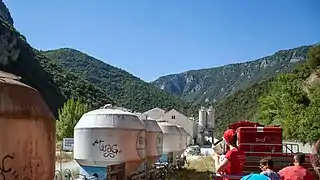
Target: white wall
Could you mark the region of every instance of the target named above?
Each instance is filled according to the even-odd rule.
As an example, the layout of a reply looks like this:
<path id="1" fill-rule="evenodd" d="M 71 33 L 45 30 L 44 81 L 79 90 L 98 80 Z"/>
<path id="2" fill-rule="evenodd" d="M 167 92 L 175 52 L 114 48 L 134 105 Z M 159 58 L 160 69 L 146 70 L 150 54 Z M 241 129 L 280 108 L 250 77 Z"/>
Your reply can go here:
<path id="1" fill-rule="evenodd" d="M 165 113 L 165 111 L 163 109 L 159 108 L 155 107 L 157 108 L 154 108 L 150 110 L 143 113 L 144 114 L 151 118 L 156 120 L 157 119 L 158 119 L 164 115 Z"/>
<path id="2" fill-rule="evenodd" d="M 184 127 L 184 128 L 188 134 L 189 135 L 192 137 L 194 137 L 197 135 L 194 132 L 194 122 L 186 116 L 182 114 L 174 109 L 173 109 L 164 114 L 164 115 L 162 119 L 169 122 L 170 123 L 178 125 Z"/>
<path id="3" fill-rule="evenodd" d="M 288 144 L 298 144 L 299 146 L 299 152 L 306 153 L 311 153 L 312 151 L 312 147 L 313 149 L 312 145 L 308 144 L 298 143 L 300 142 L 287 141 L 283 141 L 283 143 Z M 292 151 L 294 152 L 298 152 L 298 150 L 296 146 L 292 146 Z M 290 146 L 287 147 L 291 148 Z"/>

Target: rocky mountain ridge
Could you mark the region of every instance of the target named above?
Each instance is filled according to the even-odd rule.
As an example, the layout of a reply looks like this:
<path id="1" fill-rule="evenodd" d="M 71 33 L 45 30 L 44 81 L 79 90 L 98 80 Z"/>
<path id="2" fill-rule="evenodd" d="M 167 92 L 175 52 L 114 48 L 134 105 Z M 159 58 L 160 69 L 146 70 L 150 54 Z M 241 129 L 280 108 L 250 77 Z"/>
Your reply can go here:
<path id="1" fill-rule="evenodd" d="M 155 86 L 170 93 L 186 99 L 197 104 L 209 103 L 218 101 L 229 96 L 237 91 L 248 87 L 263 80 L 274 76 L 282 72 L 288 72 L 295 66 L 305 61 L 307 52 L 311 46 L 301 46 L 296 48 L 279 51 L 272 55 L 255 60 L 242 63 L 231 64 L 219 67 L 205 69 L 193 70 L 177 74 L 174 74 L 161 77 L 150 83 Z"/>
<path id="2" fill-rule="evenodd" d="M 5 21 L 9 23 L 12 27 L 14 24 L 13 18 L 12 18 L 9 10 L 3 1 L 4 0 L 0 0 L 0 18 Z"/>

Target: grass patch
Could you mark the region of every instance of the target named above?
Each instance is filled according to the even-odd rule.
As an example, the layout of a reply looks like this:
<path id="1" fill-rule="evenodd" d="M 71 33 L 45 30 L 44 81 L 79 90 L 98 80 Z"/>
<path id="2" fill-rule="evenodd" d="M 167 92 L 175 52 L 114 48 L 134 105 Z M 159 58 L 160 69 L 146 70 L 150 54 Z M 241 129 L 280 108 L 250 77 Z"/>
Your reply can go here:
<path id="1" fill-rule="evenodd" d="M 203 156 L 205 157 L 201 157 L 198 159 L 190 161 L 189 166 L 186 167 L 189 169 L 193 169 L 199 172 L 205 172 L 207 171 L 214 172 L 215 168 L 214 170 L 214 161 L 212 157 L 208 156 Z"/>
<path id="2" fill-rule="evenodd" d="M 56 162 L 67 162 L 73 160 L 73 152 L 69 152 L 63 151 L 61 150 L 62 146 L 62 142 L 57 142 L 56 145 Z"/>
<path id="3" fill-rule="evenodd" d="M 212 157 L 199 157 L 199 159 L 191 160 L 189 163 L 189 165 L 187 165 L 183 168 L 179 170 L 176 170 L 165 179 L 167 180 L 208 180 L 212 179 L 211 173 L 214 172 L 214 159 L 213 161 Z"/>
<path id="4" fill-rule="evenodd" d="M 73 160 L 73 153 L 71 152 L 66 152 L 62 151 L 61 153 L 59 152 L 60 153 L 56 153 L 56 162 L 62 162 L 60 161 L 64 162 L 67 162 Z"/>

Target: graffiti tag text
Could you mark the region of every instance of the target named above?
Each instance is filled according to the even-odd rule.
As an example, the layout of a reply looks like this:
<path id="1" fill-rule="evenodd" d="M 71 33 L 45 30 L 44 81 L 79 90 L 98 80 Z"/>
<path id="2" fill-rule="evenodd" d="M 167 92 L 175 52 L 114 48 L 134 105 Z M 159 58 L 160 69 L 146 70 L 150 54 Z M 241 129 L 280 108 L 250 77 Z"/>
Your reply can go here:
<path id="1" fill-rule="evenodd" d="M 115 158 L 116 155 L 118 155 L 122 154 L 122 150 L 119 149 L 117 144 L 109 145 L 111 144 L 104 144 L 104 140 L 95 140 L 92 145 L 94 145 L 92 146 L 98 145 L 99 150 L 102 152 L 103 152 L 103 156 L 107 158 L 107 157 L 114 158 Z"/>

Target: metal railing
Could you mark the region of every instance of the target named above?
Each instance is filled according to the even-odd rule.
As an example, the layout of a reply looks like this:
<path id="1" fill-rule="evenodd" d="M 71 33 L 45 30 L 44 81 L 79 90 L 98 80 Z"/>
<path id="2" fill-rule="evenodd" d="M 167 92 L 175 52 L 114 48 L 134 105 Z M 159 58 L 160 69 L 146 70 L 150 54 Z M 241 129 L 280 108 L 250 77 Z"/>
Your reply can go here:
<path id="1" fill-rule="evenodd" d="M 299 146 L 299 145 L 294 143 L 290 143 L 276 144 L 271 144 L 257 143 L 253 144 L 249 143 L 242 143 L 238 145 L 244 146 L 242 145 L 249 146 L 249 151 L 246 151 L 246 153 L 257 154 L 263 153 L 280 154 L 294 154 L 300 151 Z M 253 151 L 253 148 L 257 146 L 268 146 L 270 147 L 270 151 Z M 278 146 L 282 146 L 282 152 L 275 152 L 275 147 Z"/>
<path id="2" fill-rule="evenodd" d="M 295 143 L 283 143 L 283 149 L 284 147 L 283 151 L 284 153 L 289 154 L 294 154 L 298 152 L 299 152 L 300 148 L 299 150 L 299 145 Z M 296 151 L 293 151 L 293 148 L 296 147 Z M 287 152 L 289 151 L 290 153 Z"/>
<path id="3" fill-rule="evenodd" d="M 63 173 L 59 170 L 57 170 L 55 171 L 55 175 L 54 180 L 74 180 L 78 178 L 74 177 L 74 175 L 81 177 L 84 177 L 85 180 L 87 180 L 86 176 L 81 174 L 76 173 L 78 174 L 71 173 L 73 172 L 69 169 L 65 169 Z"/>

